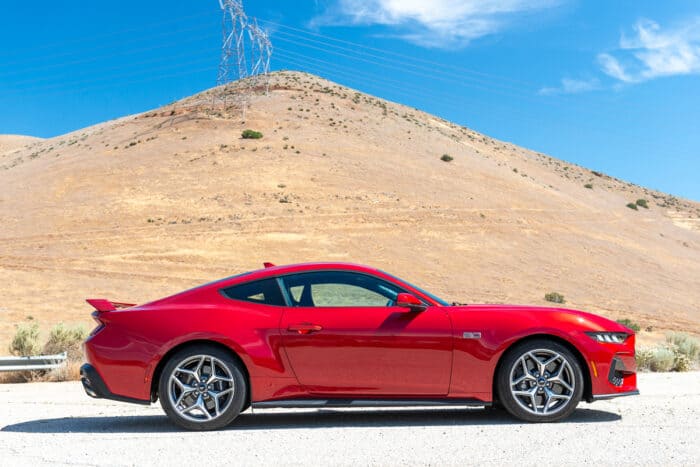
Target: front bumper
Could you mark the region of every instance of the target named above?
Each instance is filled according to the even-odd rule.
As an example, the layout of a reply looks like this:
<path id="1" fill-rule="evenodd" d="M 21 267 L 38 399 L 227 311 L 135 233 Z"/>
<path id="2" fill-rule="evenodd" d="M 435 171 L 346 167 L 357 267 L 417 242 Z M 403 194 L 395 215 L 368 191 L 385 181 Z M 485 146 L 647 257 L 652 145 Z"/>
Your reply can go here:
<path id="1" fill-rule="evenodd" d="M 85 391 L 90 397 L 97 398 L 102 398 L 124 402 L 135 403 L 145 405 L 150 405 L 151 401 L 149 400 L 144 400 L 121 396 L 114 394 L 108 389 L 101 376 L 93 366 L 85 362 L 80 368 L 81 382 Z"/>

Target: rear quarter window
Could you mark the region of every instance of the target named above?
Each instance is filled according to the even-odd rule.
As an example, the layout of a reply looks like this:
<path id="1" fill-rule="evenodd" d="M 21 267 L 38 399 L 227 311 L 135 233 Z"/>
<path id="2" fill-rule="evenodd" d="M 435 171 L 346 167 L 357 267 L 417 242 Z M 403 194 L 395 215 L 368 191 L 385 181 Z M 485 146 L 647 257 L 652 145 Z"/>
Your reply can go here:
<path id="1" fill-rule="evenodd" d="M 277 282 L 274 278 L 272 279 L 266 279 L 235 285 L 221 290 L 221 294 L 230 299 L 268 305 L 279 306 L 285 306 L 286 304 Z"/>

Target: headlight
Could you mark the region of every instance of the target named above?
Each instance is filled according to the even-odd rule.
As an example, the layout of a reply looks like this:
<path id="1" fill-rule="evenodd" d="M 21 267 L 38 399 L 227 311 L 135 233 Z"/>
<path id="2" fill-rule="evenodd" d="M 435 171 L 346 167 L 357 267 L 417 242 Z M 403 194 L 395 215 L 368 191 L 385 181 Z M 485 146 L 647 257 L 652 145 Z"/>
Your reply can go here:
<path id="1" fill-rule="evenodd" d="M 628 334 L 619 332 L 586 332 L 586 334 L 596 341 L 603 343 L 617 343 L 619 344 L 624 343 L 628 336 Z"/>

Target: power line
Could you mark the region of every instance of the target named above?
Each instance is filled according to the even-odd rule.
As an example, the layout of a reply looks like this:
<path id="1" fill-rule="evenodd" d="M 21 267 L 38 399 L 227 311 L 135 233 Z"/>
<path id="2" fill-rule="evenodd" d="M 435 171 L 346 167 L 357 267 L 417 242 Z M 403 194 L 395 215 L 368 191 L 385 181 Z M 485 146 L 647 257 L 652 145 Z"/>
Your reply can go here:
<path id="1" fill-rule="evenodd" d="M 332 77 L 332 81 L 340 81 L 337 77 L 341 77 L 352 82 L 360 83 L 360 88 L 367 87 L 368 83 L 379 89 L 391 88 L 393 93 L 403 97 L 408 101 L 417 97 L 421 98 L 425 101 L 433 104 L 437 103 L 456 112 L 464 113 L 465 108 L 458 103 L 470 102 L 476 105 L 476 101 L 461 96 L 457 99 L 454 95 L 445 95 L 437 93 L 426 93 L 424 88 L 408 85 L 406 83 L 382 77 L 375 77 L 346 67 L 344 72 L 336 65 L 329 62 L 319 61 L 330 66 L 319 65 L 316 59 L 308 57 L 302 59 L 292 56 L 285 50 L 278 50 L 277 56 L 282 62 L 290 64 L 294 67 L 311 69 L 317 74 Z M 533 117 L 509 106 L 507 109 L 509 113 L 521 116 L 530 121 Z M 494 105 L 482 106 L 485 110 L 480 110 L 479 113 L 493 109 Z M 410 107 L 408 104 L 401 104 Z"/>
<path id="2" fill-rule="evenodd" d="M 280 23 L 268 20 L 264 20 L 265 23 L 272 25 L 277 28 L 294 31 L 306 35 L 323 38 L 323 39 L 348 45 L 358 48 L 373 51 L 385 55 L 391 55 L 403 60 L 419 62 L 436 67 L 443 68 L 447 67 L 460 72 L 477 75 L 489 78 L 523 84 L 530 86 L 539 87 L 539 84 L 497 75 L 477 70 L 451 64 L 441 63 L 391 51 L 377 48 L 341 39 L 311 31 L 293 27 Z"/>
<path id="3" fill-rule="evenodd" d="M 128 73 L 110 75 L 109 80 L 112 81 L 116 79 L 142 75 L 147 74 L 151 75 L 155 72 L 168 70 L 181 67 L 205 63 L 212 61 L 210 57 L 204 57 L 197 60 L 176 64 L 172 64 L 160 67 L 140 70 Z M 69 88 L 86 84 L 98 83 L 108 81 L 104 78 L 94 78 L 92 79 L 80 80 L 46 85 L 30 88 L 33 92 L 40 91 L 45 91 L 55 89 Z"/>
<path id="4" fill-rule="evenodd" d="M 289 63 L 302 69 L 308 69 L 313 68 L 321 70 L 331 76 L 343 75 L 352 80 L 358 81 L 365 85 L 369 83 L 381 88 L 385 87 L 385 84 L 380 81 L 385 81 L 389 78 L 378 78 L 378 77 L 366 78 L 367 74 L 344 67 L 350 72 L 344 73 L 338 71 L 339 65 L 329 62 L 324 62 L 331 67 L 324 67 L 312 62 L 320 60 L 312 57 L 302 55 L 300 59 L 290 56 L 290 51 L 283 49 L 278 49 L 278 56 L 281 56 L 283 62 Z M 433 94 L 428 95 L 417 91 L 410 94 L 402 93 L 399 88 L 394 88 L 394 92 L 412 99 L 416 96 L 420 96 L 430 103 L 440 103 L 441 106 L 448 108 L 460 113 L 464 113 L 464 108 L 455 106 L 455 98 L 445 100 L 438 98 Z M 521 116 L 524 122 L 532 123 L 533 121 L 542 119 L 541 114 L 526 114 L 520 111 L 517 107 L 498 105 L 491 103 L 487 106 L 481 106 L 478 111 L 479 114 L 488 112 L 496 106 L 501 107 L 509 114 Z M 608 130 L 586 124 L 585 122 L 578 122 L 575 129 L 584 128 L 595 134 L 605 138 L 608 134 Z M 389 80 L 405 88 L 411 88 L 404 83 Z M 630 138 L 640 139 L 640 135 L 636 134 L 629 134 Z M 460 101 L 465 100 L 460 96 Z M 619 135 L 620 130 L 616 131 Z"/>
<path id="5" fill-rule="evenodd" d="M 177 43 L 169 43 L 150 46 L 141 48 L 126 50 L 120 52 L 101 55 L 94 55 L 83 59 L 66 62 L 50 64 L 29 68 L 0 73 L 0 77 L 4 77 L 36 71 L 42 71 L 81 64 L 98 62 L 102 58 L 112 58 L 120 56 L 127 56 L 149 51 L 164 49 L 171 47 L 178 48 L 183 44 L 193 43 L 201 40 L 205 36 L 194 36 L 185 41 Z"/>
<path id="6" fill-rule="evenodd" d="M 157 58 L 128 63 L 129 68 L 139 65 L 153 64 L 165 62 L 173 62 L 174 59 L 183 58 L 202 57 L 200 52 L 191 52 L 172 56 L 162 56 Z M 68 71 L 61 74 L 52 74 L 49 76 L 10 82 L 15 86 L 20 85 L 55 81 L 56 78 L 69 77 L 73 78 L 82 74 Z M 114 71 L 124 70 L 125 65 L 118 65 L 100 69 L 99 73 Z M 82 75 L 88 74 L 93 75 L 97 72 L 93 70 L 83 70 Z M 151 73 L 154 69 L 142 69 L 141 72 Z M 75 81 L 68 81 L 60 84 L 71 84 Z M 110 79 L 115 77 L 110 74 Z M 175 66 L 181 66 L 181 63 Z M 188 62 L 184 62 L 186 65 Z"/>
<path id="7" fill-rule="evenodd" d="M 55 48 L 62 48 L 67 45 L 79 43 L 92 42 L 96 42 L 97 40 L 143 30 L 152 30 L 157 27 L 211 15 L 209 11 L 201 13 L 154 23 L 149 23 L 142 27 L 132 28 L 115 31 L 111 31 L 107 33 L 82 37 L 65 41 L 58 42 L 54 41 L 45 42 L 40 46 L 30 49 L 19 50 L 14 50 L 9 54 L 5 53 L 1 56 L 8 57 L 14 55 L 25 55 L 31 52 Z M 176 30 L 167 34 L 176 34 L 184 30 Z M 18 62 L 3 62 L 3 65 L 13 64 Z M 119 45 L 125 43 L 125 41 L 119 41 Z M 93 50 L 98 50 L 104 48 L 102 46 Z M 42 59 L 46 57 L 37 57 L 37 59 Z"/>
<path id="8" fill-rule="evenodd" d="M 440 81 L 464 88 L 472 88 L 507 97 L 519 99 L 535 103 L 542 106 L 564 110 L 569 110 L 572 101 L 564 96 L 557 101 L 548 100 L 544 101 L 529 88 L 525 94 L 512 86 L 507 86 L 502 90 L 504 86 L 488 82 L 472 83 L 466 81 L 456 74 L 439 69 L 431 69 L 411 63 L 411 57 L 406 57 L 406 60 L 401 62 L 376 56 L 362 55 L 358 56 L 351 50 L 337 51 L 326 47 L 333 44 L 327 44 L 321 41 L 314 41 L 323 47 L 303 42 L 303 38 L 288 34 L 289 37 L 280 37 L 278 32 L 277 41 L 290 44 L 298 48 L 304 48 L 347 59 L 370 64 L 383 68 L 419 77 L 427 81 Z M 591 105 L 598 110 L 605 110 L 599 105 Z M 375 48 L 371 50 L 380 50 Z"/>
<path id="9" fill-rule="evenodd" d="M 461 82 L 468 80 L 478 83 L 520 92 L 522 88 L 511 85 L 495 83 L 491 79 L 477 78 L 443 70 L 437 69 L 433 66 L 428 66 L 413 64 L 403 59 L 399 59 L 380 55 L 372 53 L 361 52 L 351 48 L 340 46 L 327 42 L 288 33 L 284 31 L 277 31 L 276 34 L 285 37 L 289 40 L 306 41 L 352 54 L 359 54 L 361 58 L 373 59 L 372 63 L 377 63 L 373 60 L 379 60 L 383 63 L 390 63 L 402 67 L 409 66 L 414 69 L 422 71 L 431 74 L 437 74 L 457 80 Z M 305 46 L 307 45 L 299 42 L 299 45 Z M 329 49 L 326 53 L 332 53 Z"/>
<path id="10" fill-rule="evenodd" d="M 278 37 L 277 40 L 283 41 L 291 44 L 316 50 L 329 54 L 379 66 L 423 78 L 433 81 L 440 81 L 462 87 L 470 87 L 509 97 L 514 97 L 532 101 L 536 100 L 533 96 L 527 95 L 502 92 L 486 85 L 481 85 L 470 83 L 466 83 L 458 79 L 435 72 L 431 73 L 415 69 L 409 64 L 402 65 L 389 63 L 385 61 L 379 61 L 366 58 L 353 56 L 345 53 L 327 50 L 313 45 L 301 43 L 295 40 Z"/>
<path id="11" fill-rule="evenodd" d="M 79 92 L 83 94 L 87 91 L 91 91 L 116 87 L 121 88 L 125 85 L 146 82 L 157 81 L 175 77 L 190 75 L 198 73 L 209 72 L 217 69 L 216 65 L 208 67 L 190 70 L 163 75 L 154 75 L 141 79 L 118 82 L 103 82 L 106 80 L 92 81 L 96 83 L 102 83 L 95 86 L 82 86 L 78 89 L 63 89 L 52 93 L 52 95 L 69 94 L 73 92 Z M 39 89 L 38 93 L 46 90 Z M 31 91 L 33 95 L 36 91 Z"/>

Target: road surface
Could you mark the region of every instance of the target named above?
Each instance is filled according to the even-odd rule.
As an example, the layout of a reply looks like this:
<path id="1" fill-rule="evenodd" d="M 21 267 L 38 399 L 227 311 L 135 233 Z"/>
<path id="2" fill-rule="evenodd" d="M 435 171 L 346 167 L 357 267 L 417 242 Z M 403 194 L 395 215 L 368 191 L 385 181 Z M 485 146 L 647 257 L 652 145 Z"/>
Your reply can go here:
<path id="1" fill-rule="evenodd" d="M 502 412 L 477 409 L 427 409 L 269 410 L 243 413 L 226 431 L 198 433 L 180 431 L 170 424 L 157 404 L 147 407 L 87 398 L 77 382 L 0 385 L 0 465 L 181 465 L 185 466 L 242 465 L 485 465 L 700 465 L 700 372 L 679 374 L 641 374 L 639 380 L 640 396 L 580 405 L 570 420 L 554 424 L 522 424 Z"/>

